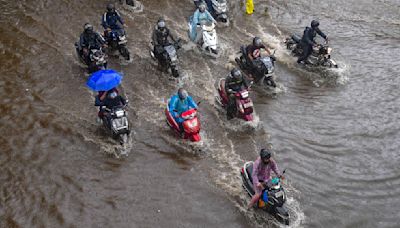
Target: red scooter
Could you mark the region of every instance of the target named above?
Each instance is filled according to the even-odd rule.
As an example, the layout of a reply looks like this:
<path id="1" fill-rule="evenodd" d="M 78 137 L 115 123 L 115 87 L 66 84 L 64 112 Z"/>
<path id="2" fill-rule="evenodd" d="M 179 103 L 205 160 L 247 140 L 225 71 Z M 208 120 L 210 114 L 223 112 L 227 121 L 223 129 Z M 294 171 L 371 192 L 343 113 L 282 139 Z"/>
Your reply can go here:
<path id="1" fill-rule="evenodd" d="M 200 133 L 199 135 L 200 129 L 200 124 L 199 120 L 197 116 L 197 109 L 190 109 L 186 111 L 181 114 L 181 118 L 185 119 L 183 123 L 182 122 L 183 128 L 183 133 L 180 129 L 179 125 L 175 120 L 170 112 L 168 104 L 167 103 L 167 108 L 165 109 L 165 113 L 167 120 L 168 125 L 181 137 L 185 139 L 189 139 L 193 142 L 197 142 L 201 140 Z"/>
<path id="2" fill-rule="evenodd" d="M 236 109 L 237 107 L 236 117 L 243 119 L 246 121 L 252 121 L 253 119 L 253 103 L 250 97 L 249 98 L 249 93 L 247 89 L 246 90 L 245 88 L 240 91 L 235 93 L 236 101 Z M 229 101 L 228 95 L 226 94 L 225 89 L 225 79 L 221 78 L 219 81 L 218 86 L 218 91 L 219 95 L 218 99 L 217 99 L 222 106 L 226 109 L 228 105 Z"/>

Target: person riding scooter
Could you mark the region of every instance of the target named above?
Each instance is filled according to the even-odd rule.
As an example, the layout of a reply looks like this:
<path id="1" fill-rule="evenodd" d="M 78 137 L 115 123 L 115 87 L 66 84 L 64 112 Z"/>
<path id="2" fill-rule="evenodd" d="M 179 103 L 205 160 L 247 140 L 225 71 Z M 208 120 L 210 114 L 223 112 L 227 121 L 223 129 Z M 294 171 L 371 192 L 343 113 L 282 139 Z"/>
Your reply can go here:
<path id="1" fill-rule="evenodd" d="M 271 53 L 269 49 L 264 45 L 260 37 L 254 37 L 253 40 L 252 44 L 249 44 L 246 48 L 246 52 L 247 54 L 246 59 L 248 63 L 248 66 L 252 68 L 254 67 L 253 61 L 261 56 L 261 49 L 263 49 L 268 53 L 266 54 L 271 55 Z"/>
<path id="2" fill-rule="evenodd" d="M 170 98 L 169 105 L 169 109 L 171 113 L 171 114 L 179 126 L 182 132 L 183 128 L 182 124 L 184 121 L 184 119 L 180 117 L 182 113 L 190 109 L 197 109 L 198 106 L 191 96 L 189 96 L 186 90 L 182 88 L 180 88 L 177 93 Z"/>
<path id="3" fill-rule="evenodd" d="M 240 91 L 244 88 L 248 89 L 249 85 L 248 82 L 245 80 L 240 70 L 236 68 L 232 69 L 230 74 L 227 77 L 225 81 L 225 91 L 229 100 L 227 108 L 227 119 L 229 120 L 235 117 L 236 107 L 236 102 L 235 93 Z"/>
<path id="4" fill-rule="evenodd" d="M 102 25 L 105 30 L 105 35 L 108 40 L 108 32 L 112 31 L 116 31 L 119 35 L 124 35 L 125 33 L 124 29 L 120 26 L 122 25 L 123 27 L 127 27 L 119 13 L 115 8 L 114 4 L 108 4 L 107 7 L 107 12 L 105 12 L 102 18 Z"/>
<path id="5" fill-rule="evenodd" d="M 109 125 L 110 121 L 110 117 L 111 116 L 107 115 L 106 109 L 107 109 L 111 110 L 116 107 L 125 105 L 127 104 L 127 100 L 117 93 L 119 91 L 114 88 L 106 92 L 100 93 L 102 94 L 97 96 L 95 105 L 100 107 L 104 106 L 107 108 L 105 109 L 100 108 L 98 116 L 101 118 L 105 115 L 106 115 L 107 122 Z"/>
<path id="6" fill-rule="evenodd" d="M 260 199 L 262 192 L 265 188 L 264 183 L 267 183 L 270 178 L 271 180 L 271 171 L 273 171 L 279 178 L 284 179 L 283 175 L 280 172 L 276 163 L 271 157 L 271 155 L 272 155 L 270 151 L 266 149 L 261 149 L 260 154 L 260 155 L 254 163 L 253 167 L 252 176 L 253 184 L 253 188 L 255 191 L 255 193 L 250 202 L 248 206 L 248 210 L 249 209 Z"/>
<path id="7" fill-rule="evenodd" d="M 171 40 L 175 43 L 176 41 L 174 37 L 171 33 L 169 29 L 167 27 L 164 19 L 160 18 L 158 21 L 152 34 L 152 43 L 154 46 L 154 53 L 155 57 L 161 61 L 166 61 L 163 57 L 164 49 L 164 47 L 170 45 L 170 40 Z"/>
<path id="8" fill-rule="evenodd" d="M 207 8 L 205 3 L 203 1 L 199 6 L 197 10 L 195 12 L 192 17 L 191 27 L 192 29 L 190 32 L 190 38 L 193 42 L 197 43 L 201 38 L 201 34 L 197 34 L 197 25 L 201 23 L 203 21 L 212 22 L 216 24 L 217 23 L 215 19 L 212 16 L 206 9 Z"/>
<path id="9" fill-rule="evenodd" d="M 319 21 L 315 20 L 314 19 L 311 23 L 311 27 L 306 26 L 308 27 L 305 28 L 303 36 L 300 42 L 302 46 L 303 50 L 303 55 L 298 58 L 297 63 L 301 63 L 302 62 L 307 63 L 307 58 L 311 55 L 313 50 L 313 46 L 317 45 L 317 44 L 314 40 L 317 34 L 324 38 L 328 43 L 328 38 L 319 28 Z"/>
<path id="10" fill-rule="evenodd" d="M 89 56 L 89 51 L 92 49 L 98 49 L 101 47 L 105 48 L 106 47 L 107 47 L 106 43 L 104 39 L 99 33 L 95 32 L 92 25 L 88 23 L 85 23 L 84 28 L 84 32 L 80 35 L 79 46 L 82 52 L 83 53 L 81 53 L 87 65 L 89 65 L 90 61 Z"/>

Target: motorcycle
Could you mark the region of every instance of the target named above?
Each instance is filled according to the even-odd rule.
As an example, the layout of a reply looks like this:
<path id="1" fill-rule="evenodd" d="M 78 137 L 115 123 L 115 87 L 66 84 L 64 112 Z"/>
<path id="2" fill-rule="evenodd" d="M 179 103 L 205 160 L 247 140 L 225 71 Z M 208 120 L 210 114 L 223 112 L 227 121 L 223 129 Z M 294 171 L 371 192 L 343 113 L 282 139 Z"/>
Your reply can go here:
<path id="1" fill-rule="evenodd" d="M 285 203 L 287 199 L 286 193 L 284 189 L 281 185 L 281 179 L 278 177 L 276 177 L 263 184 L 265 188 L 257 204 L 257 208 L 262 209 L 275 216 L 279 221 L 285 223 L 283 224 L 289 225 L 290 220 L 290 216 L 286 207 L 285 208 Z M 253 188 L 253 184 L 252 175 L 254 162 L 250 161 L 245 163 L 240 172 L 242 180 L 242 185 L 245 190 L 251 197 L 255 194 L 255 190 Z M 285 171 L 282 172 L 285 173 Z"/>
<path id="2" fill-rule="evenodd" d="M 261 56 L 253 60 L 252 64 L 248 63 L 247 57 L 247 53 L 246 49 L 243 45 L 240 52 L 241 54 L 240 58 L 235 58 L 236 62 L 249 79 L 253 81 L 257 84 L 263 85 L 263 86 L 275 88 L 277 86 L 274 78 L 275 64 L 276 59 L 274 55 L 276 51 L 270 56 Z"/>
<path id="3" fill-rule="evenodd" d="M 253 103 L 250 97 L 249 98 L 249 93 L 247 89 L 243 88 L 242 90 L 237 92 L 234 94 L 236 102 L 236 117 L 240 118 L 246 121 L 252 121 L 253 119 Z M 218 85 L 218 89 L 219 97 L 217 97 L 218 104 L 219 102 L 223 108 L 227 109 L 229 102 L 229 98 L 225 90 L 225 79 L 221 78 L 219 81 Z"/>
<path id="4" fill-rule="evenodd" d="M 114 139 L 118 139 L 121 145 L 125 144 L 126 143 L 128 139 L 128 135 L 130 134 L 130 128 L 129 123 L 127 118 L 126 105 L 122 106 L 118 106 L 111 109 L 105 108 L 103 105 L 102 109 L 104 110 L 104 114 L 102 116 L 102 120 L 104 128 L 108 130 Z"/>
<path id="5" fill-rule="evenodd" d="M 107 29 L 104 33 L 104 37 L 108 38 L 107 39 L 108 46 L 110 47 L 112 51 L 117 50 L 118 50 L 121 55 L 128 61 L 130 60 L 130 54 L 128 49 L 127 48 L 127 39 L 124 31 L 122 29 L 120 30 L 115 30 L 107 31 Z"/>
<path id="6" fill-rule="evenodd" d="M 227 24 L 229 23 L 229 19 L 227 15 L 228 8 L 227 4 L 227 0 L 211 0 L 212 5 L 212 9 L 208 9 L 208 10 L 215 19 L 216 20 L 225 24 Z M 203 0 L 194 0 L 194 3 L 196 6 L 197 9 L 198 7 Z"/>
<path id="7" fill-rule="evenodd" d="M 179 38 L 178 41 L 173 44 L 170 44 L 163 47 L 164 50 L 161 58 L 158 58 L 155 56 L 153 43 L 151 43 L 150 48 L 150 54 L 153 59 L 154 60 L 158 61 L 158 64 L 166 71 L 170 70 L 172 75 L 172 76 L 176 78 L 180 76 L 178 64 L 179 60 L 178 59 L 177 52 L 181 47 L 181 41 Z"/>
<path id="8" fill-rule="evenodd" d="M 218 40 L 215 28 L 216 26 L 214 22 L 211 22 L 201 21 L 196 27 L 199 37 L 199 31 L 201 35 L 201 37 L 197 44 L 203 52 L 209 55 L 214 57 L 218 57 Z M 193 17 L 190 17 L 189 24 L 189 35 L 192 30 L 192 23 Z"/>
<path id="9" fill-rule="evenodd" d="M 331 58 L 331 54 L 333 50 L 330 46 L 329 48 L 328 42 L 324 44 L 318 44 L 313 47 L 313 50 L 307 61 L 308 64 L 314 66 L 321 66 L 331 68 L 338 68 L 338 63 L 337 65 L 336 61 Z M 284 42 L 286 45 L 287 49 L 292 51 L 293 55 L 297 57 L 301 56 L 303 54 L 303 50 L 301 42 L 301 37 L 295 34 L 285 40 Z"/>
<path id="10" fill-rule="evenodd" d="M 84 55 L 83 54 L 83 50 L 80 46 L 78 42 L 75 43 L 76 52 L 80 61 L 84 64 L 88 66 L 88 69 L 89 73 L 92 73 L 102 69 L 106 69 L 107 67 L 107 60 L 108 56 L 104 53 L 102 48 L 95 48 L 89 49 L 89 60 L 85 59 Z"/>
<path id="11" fill-rule="evenodd" d="M 201 140 L 200 133 L 199 135 L 200 129 L 200 123 L 197 116 L 197 110 L 195 109 L 190 109 L 182 113 L 180 117 L 184 119 L 184 121 L 182 124 L 183 130 L 182 132 L 181 129 L 179 125 L 175 120 L 172 115 L 167 104 L 167 108 L 165 110 L 166 120 L 167 118 L 167 124 L 179 135 L 184 139 L 189 139 L 193 142 L 197 142 Z"/>
<path id="12" fill-rule="evenodd" d="M 99 70 L 103 70 L 107 68 L 107 60 L 108 56 L 103 52 L 102 48 L 98 48 L 100 49 L 91 49 L 90 52 L 89 57 L 90 61 L 88 66 L 89 72 L 90 74 Z"/>

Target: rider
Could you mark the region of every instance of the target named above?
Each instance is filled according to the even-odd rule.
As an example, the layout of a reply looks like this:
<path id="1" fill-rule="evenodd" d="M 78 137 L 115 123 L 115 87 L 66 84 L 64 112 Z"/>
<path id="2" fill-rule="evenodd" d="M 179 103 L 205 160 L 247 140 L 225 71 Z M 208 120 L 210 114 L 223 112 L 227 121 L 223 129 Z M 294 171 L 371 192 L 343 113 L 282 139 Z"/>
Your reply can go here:
<path id="1" fill-rule="evenodd" d="M 253 60 L 261 56 L 261 52 L 260 54 L 261 49 L 263 49 L 268 53 L 266 54 L 271 55 L 271 53 L 269 49 L 264 45 L 260 37 L 254 37 L 253 40 L 252 44 L 250 44 L 246 47 L 247 59 L 249 64 L 252 64 L 249 66 L 253 66 Z"/>
<path id="2" fill-rule="evenodd" d="M 107 46 L 104 39 L 99 33 L 95 32 L 92 25 L 88 23 L 85 23 L 84 27 L 84 31 L 80 36 L 79 45 L 81 49 L 82 47 L 82 53 L 85 60 L 88 65 L 90 61 L 89 56 L 89 51 L 92 49 L 98 49 L 101 47 L 105 47 Z"/>
<path id="3" fill-rule="evenodd" d="M 110 109 L 110 110 L 116 107 L 125 105 L 127 104 L 127 100 L 120 95 L 118 94 L 118 90 L 114 88 L 104 93 L 103 93 L 99 96 L 99 100 L 96 99 L 96 105 L 100 106 L 104 106 L 107 108 L 105 109 Z M 107 115 L 107 121 L 109 121 L 110 117 L 104 109 L 100 109 L 98 116 L 101 118 L 105 115 Z"/>
<path id="4" fill-rule="evenodd" d="M 166 26 L 165 20 L 162 18 L 160 18 L 157 23 L 154 30 L 153 29 L 152 40 L 154 47 L 154 53 L 156 57 L 160 60 L 163 60 L 162 55 L 164 52 L 164 46 L 166 46 L 170 45 L 170 42 L 168 38 L 170 38 L 173 42 L 177 42 L 173 36 L 170 31 Z"/>
<path id="5" fill-rule="evenodd" d="M 252 198 L 248 206 L 249 209 L 260 199 L 262 192 L 264 188 L 263 183 L 267 183 L 271 178 L 271 171 L 273 171 L 279 178 L 284 179 L 283 174 L 281 174 L 276 163 L 271 157 L 271 153 L 269 150 L 265 149 L 261 149 L 259 158 L 254 162 L 253 167 L 252 175 L 253 185 L 253 189 L 255 190 L 255 194 Z"/>
<path id="6" fill-rule="evenodd" d="M 202 1 L 192 17 L 192 19 L 191 26 L 192 30 L 190 33 L 190 38 L 192 41 L 197 43 L 200 40 L 201 36 L 197 34 L 197 25 L 201 23 L 200 22 L 204 20 L 208 22 L 212 22 L 216 24 L 217 23 L 216 21 L 206 9 L 207 8 L 205 3 L 203 2 Z"/>
<path id="7" fill-rule="evenodd" d="M 315 20 L 312 20 L 311 25 L 311 27 L 306 26 L 308 27 L 305 28 L 303 36 L 300 42 L 302 46 L 303 50 L 303 54 L 298 58 L 297 63 L 301 63 L 302 61 L 306 62 L 309 56 L 312 54 L 313 46 L 317 45 L 317 44 L 314 40 L 317 34 L 324 38 L 326 42 L 328 42 L 328 38 L 319 28 L 319 21 Z"/>
<path id="8" fill-rule="evenodd" d="M 169 107 L 171 114 L 180 127 L 181 131 L 183 131 L 182 126 L 182 122 L 183 124 L 184 120 L 180 115 L 184 112 L 190 109 L 197 109 L 198 106 L 191 96 L 189 96 L 186 90 L 182 88 L 179 88 L 177 94 L 174 95 L 170 98 Z"/>
<path id="9" fill-rule="evenodd" d="M 235 93 L 240 91 L 244 88 L 248 88 L 249 87 L 248 83 L 244 78 L 240 70 L 236 68 L 234 68 L 227 77 L 225 81 L 225 91 L 229 99 L 227 109 L 227 119 L 229 120 L 233 118 L 234 118 L 235 112 L 236 112 Z"/>
<path id="10" fill-rule="evenodd" d="M 121 26 L 120 27 L 120 23 L 123 27 L 127 27 L 120 15 L 118 11 L 116 10 L 114 4 L 111 3 L 107 5 L 107 12 L 105 12 L 102 18 L 102 25 L 105 30 L 105 34 L 107 37 L 107 33 L 111 31 L 111 30 L 115 31 L 119 34 L 123 35 L 125 32 Z"/>

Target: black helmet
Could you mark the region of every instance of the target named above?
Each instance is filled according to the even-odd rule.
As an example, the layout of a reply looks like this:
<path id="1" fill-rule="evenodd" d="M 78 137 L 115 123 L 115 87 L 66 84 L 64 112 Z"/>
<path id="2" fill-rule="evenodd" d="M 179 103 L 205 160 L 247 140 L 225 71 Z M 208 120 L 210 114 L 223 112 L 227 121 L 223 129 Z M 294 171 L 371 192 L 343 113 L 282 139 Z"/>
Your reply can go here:
<path id="1" fill-rule="evenodd" d="M 182 88 L 181 87 L 178 91 L 178 95 L 181 100 L 185 100 L 187 98 L 188 94 L 186 90 Z"/>
<path id="2" fill-rule="evenodd" d="M 311 25 L 312 28 L 315 28 L 319 26 L 319 21 L 317 20 L 312 20 Z"/>
<path id="3" fill-rule="evenodd" d="M 242 79 L 242 75 L 241 71 L 237 68 L 235 68 L 231 70 L 231 75 L 233 79 L 237 81 L 241 81 Z"/>
<path id="4" fill-rule="evenodd" d="M 253 45 L 258 48 L 260 48 L 262 46 L 262 42 L 261 38 L 257 37 L 254 37 L 253 41 Z"/>
<path id="5" fill-rule="evenodd" d="M 164 19 L 160 18 L 157 23 L 157 28 L 160 30 L 164 30 L 166 28 L 166 24 Z"/>
<path id="6" fill-rule="evenodd" d="M 200 7 L 198 7 L 200 12 L 205 12 L 206 8 L 206 4 L 203 2 L 201 2 L 199 6 Z"/>
<path id="7" fill-rule="evenodd" d="M 265 149 L 261 149 L 260 154 L 260 156 L 262 160 L 271 158 L 271 152 L 269 150 Z"/>
<path id="8" fill-rule="evenodd" d="M 115 7 L 114 4 L 110 3 L 107 5 L 107 11 L 110 12 L 114 12 L 115 11 Z"/>
<path id="9" fill-rule="evenodd" d="M 84 31 L 87 32 L 92 32 L 93 30 L 93 25 L 89 24 L 90 23 L 85 23 L 84 26 Z"/>

